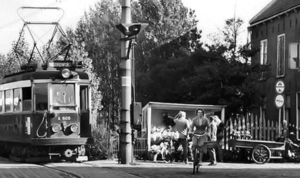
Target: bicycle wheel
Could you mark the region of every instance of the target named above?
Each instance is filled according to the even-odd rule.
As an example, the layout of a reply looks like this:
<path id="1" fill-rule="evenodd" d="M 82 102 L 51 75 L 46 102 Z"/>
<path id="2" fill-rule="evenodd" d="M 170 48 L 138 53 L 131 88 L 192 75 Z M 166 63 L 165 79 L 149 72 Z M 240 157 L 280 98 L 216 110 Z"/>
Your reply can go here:
<path id="1" fill-rule="evenodd" d="M 193 163 L 193 174 L 195 174 L 195 172 L 199 172 L 199 161 L 198 157 L 197 148 L 194 150 L 193 151 L 193 160 L 194 158 Z"/>

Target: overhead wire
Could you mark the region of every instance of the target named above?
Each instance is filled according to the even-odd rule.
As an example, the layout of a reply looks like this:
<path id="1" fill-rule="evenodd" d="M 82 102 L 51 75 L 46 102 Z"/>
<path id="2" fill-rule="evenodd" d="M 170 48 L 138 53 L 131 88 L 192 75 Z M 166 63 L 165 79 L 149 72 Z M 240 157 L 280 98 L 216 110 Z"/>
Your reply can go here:
<path id="1" fill-rule="evenodd" d="M 17 19 L 13 20 L 14 21 L 8 23 L 1 26 L 0 25 L 0 30 L 5 28 L 10 27 L 10 26 L 20 22 L 21 21 L 23 20 L 21 19 Z M 28 14 L 23 17 L 26 18 L 27 18 L 37 14 L 40 13 L 41 10 L 35 10 L 35 11 Z M 46 7 L 53 6 L 51 5 L 57 4 L 57 0 L 56 2 L 53 2 L 45 6 Z"/>

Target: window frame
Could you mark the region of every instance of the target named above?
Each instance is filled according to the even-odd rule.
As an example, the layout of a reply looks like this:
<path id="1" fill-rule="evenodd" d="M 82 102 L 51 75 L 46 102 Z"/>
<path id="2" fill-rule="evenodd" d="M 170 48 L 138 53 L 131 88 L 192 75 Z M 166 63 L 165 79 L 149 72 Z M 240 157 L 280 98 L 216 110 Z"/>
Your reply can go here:
<path id="1" fill-rule="evenodd" d="M 298 129 L 297 128 L 299 128 L 300 126 L 300 117 L 299 119 L 300 113 L 299 102 L 300 102 L 299 100 L 300 96 L 300 92 L 296 92 L 296 129 L 295 129 L 296 131 L 296 138 L 299 142 L 300 138 L 300 130 Z"/>
<path id="2" fill-rule="evenodd" d="M 23 99 L 22 92 L 22 88 L 14 88 L 13 91 L 13 112 L 19 112 L 23 111 L 22 106 L 23 108 Z M 15 91 L 18 90 L 19 90 L 19 96 L 20 96 L 19 100 L 18 104 L 19 102 L 18 106 L 19 104 L 19 110 L 16 110 L 15 103 Z"/>
<path id="3" fill-rule="evenodd" d="M 30 86 L 28 87 L 22 87 L 21 89 L 22 95 L 21 93 L 22 97 L 22 111 L 24 112 L 28 111 L 32 111 L 33 107 L 32 106 L 32 102 L 33 98 L 32 95 L 33 97 L 32 92 L 33 92 L 32 88 L 34 87 Z M 26 98 L 25 98 L 24 94 L 24 90 L 28 88 L 30 92 L 30 99 Z M 30 108 L 27 110 L 25 110 L 26 106 L 25 108 L 25 101 L 29 101 L 30 105 Z"/>
<path id="4" fill-rule="evenodd" d="M 260 49 L 261 47 L 260 52 L 260 64 L 262 65 L 266 65 L 268 62 L 268 52 L 267 54 L 268 50 L 268 40 L 266 39 L 262 40 L 260 42 Z"/>
<path id="5" fill-rule="evenodd" d="M 5 106 L 4 103 L 4 98 L 5 100 L 4 95 L 4 91 L 0 91 L 1 100 L 0 103 L 1 104 L 0 113 L 3 113 L 4 111 Z"/>
<path id="6" fill-rule="evenodd" d="M 90 103 L 89 105 L 90 101 L 89 103 L 90 100 L 90 97 L 89 92 L 90 94 L 89 85 L 79 85 L 79 108 L 80 112 L 89 112 L 90 108 Z M 85 97 L 83 99 L 82 97 L 82 93 L 80 92 L 84 92 Z M 85 101 L 83 102 L 82 100 L 84 99 Z M 84 107 L 82 106 L 84 103 Z M 84 88 L 83 90 L 81 89 Z"/>
<path id="7" fill-rule="evenodd" d="M 277 58 L 276 75 L 278 77 L 283 77 L 285 74 L 285 34 L 281 34 L 277 36 Z M 281 46 L 281 38 L 283 38 L 283 43 Z M 282 53 L 284 54 L 281 54 L 281 50 L 282 48 Z M 282 61 L 281 59 L 282 56 Z M 280 64 L 281 62 L 281 66 Z"/>
<path id="8" fill-rule="evenodd" d="M 4 112 L 7 113 L 13 112 L 13 89 L 7 89 L 9 90 L 5 90 L 4 93 Z M 6 108 L 6 103 L 7 97 L 6 96 L 6 92 L 10 92 L 11 97 L 10 95 L 11 102 L 10 105 L 10 109 L 8 112 Z"/>
<path id="9" fill-rule="evenodd" d="M 34 111 L 48 111 L 49 109 L 49 91 L 48 87 L 49 89 L 49 84 L 47 83 L 35 83 L 33 86 L 33 93 L 34 103 L 33 107 Z M 46 85 L 47 97 L 46 95 L 47 101 L 47 108 L 43 110 L 41 109 L 37 109 L 37 102 L 36 91 L 37 85 Z"/>

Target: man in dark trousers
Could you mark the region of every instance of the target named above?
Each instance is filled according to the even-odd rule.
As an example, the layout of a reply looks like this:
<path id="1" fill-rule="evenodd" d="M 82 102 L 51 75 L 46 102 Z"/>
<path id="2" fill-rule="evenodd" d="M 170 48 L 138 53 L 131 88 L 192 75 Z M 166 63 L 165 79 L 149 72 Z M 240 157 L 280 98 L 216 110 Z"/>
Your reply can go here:
<path id="1" fill-rule="evenodd" d="M 175 152 L 177 152 L 179 146 L 182 145 L 183 151 L 183 160 L 181 160 L 185 162 L 186 165 L 188 163 L 188 159 L 187 154 L 188 150 L 187 145 L 188 147 L 187 142 L 189 130 L 189 122 L 186 118 L 186 112 L 182 111 L 181 111 L 174 117 L 175 127 L 174 125 L 174 130 L 179 132 L 179 137 L 177 141 L 177 142 L 174 143 Z"/>
<path id="2" fill-rule="evenodd" d="M 211 116 L 210 119 L 210 126 L 209 124 L 210 130 L 210 135 L 211 141 L 217 141 L 217 130 L 218 126 L 221 122 L 221 120 L 217 117 L 219 116 Z M 208 148 L 208 152 L 210 157 L 210 162 L 209 166 L 213 166 L 217 165 L 216 154 L 216 150 L 214 148 L 210 148 L 209 150 Z"/>

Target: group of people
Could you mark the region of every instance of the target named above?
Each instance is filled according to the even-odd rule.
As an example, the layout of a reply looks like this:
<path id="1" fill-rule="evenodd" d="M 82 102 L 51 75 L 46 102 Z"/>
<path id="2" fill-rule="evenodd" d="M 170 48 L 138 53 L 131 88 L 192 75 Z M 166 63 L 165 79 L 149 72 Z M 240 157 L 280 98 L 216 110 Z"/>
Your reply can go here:
<path id="1" fill-rule="evenodd" d="M 193 159 L 193 155 L 197 155 L 197 150 L 199 150 L 199 155 L 200 157 L 198 161 L 198 156 L 195 157 L 198 166 L 201 166 L 202 164 L 203 153 L 205 153 L 208 151 L 210 158 L 210 163 L 209 165 L 213 166 L 217 164 L 216 156 L 216 152 L 214 148 L 206 149 L 204 142 L 208 141 L 217 141 L 217 128 L 221 121 L 218 116 L 212 115 L 207 118 L 203 109 L 197 109 L 195 113 L 197 117 L 194 117 L 190 122 L 186 117 L 186 112 L 180 111 L 174 118 L 175 125 L 174 128 L 179 134 L 179 138 L 177 140 L 174 144 L 175 152 L 176 152 L 181 144 L 183 151 L 183 160 L 187 165 L 188 161 L 188 141 L 192 136 L 192 149 L 191 156 Z M 192 135 L 199 135 L 197 137 Z"/>

